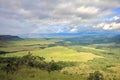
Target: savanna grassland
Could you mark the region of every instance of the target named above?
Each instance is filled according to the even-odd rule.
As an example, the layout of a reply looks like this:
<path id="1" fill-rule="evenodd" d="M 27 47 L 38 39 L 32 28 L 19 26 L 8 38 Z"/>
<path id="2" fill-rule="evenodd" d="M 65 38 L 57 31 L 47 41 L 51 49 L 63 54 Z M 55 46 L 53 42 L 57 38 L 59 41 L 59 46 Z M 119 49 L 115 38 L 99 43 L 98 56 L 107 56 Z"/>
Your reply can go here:
<path id="1" fill-rule="evenodd" d="M 106 39 L 100 40 L 102 41 L 104 40 L 107 42 L 100 42 L 98 38 L 96 37 L 94 38 L 94 42 L 90 37 L 89 39 L 85 37 L 83 40 L 83 42 L 78 38 L 52 38 L 31 39 L 18 40 L 14 41 L 0 41 L 0 67 L 0 79 L 3 80 L 94 80 L 90 78 L 90 73 L 94 73 L 95 71 L 99 71 L 99 74 L 102 75 L 103 78 L 97 80 L 120 80 L 120 43 L 112 41 L 110 42 L 105 40 Z M 19 61 L 23 62 L 24 64 L 20 63 L 19 68 L 16 69 L 18 70 L 14 70 L 12 71 L 8 69 L 15 69 L 13 68 L 6 68 L 6 64 L 7 66 L 11 60 L 12 63 L 16 63 L 15 60 L 19 62 Z M 31 63 L 29 64 L 31 65 L 26 65 L 27 61 L 26 60 L 26 58 L 27 59 L 33 62 Z M 50 67 L 51 65 L 55 64 L 52 68 Z M 35 57 L 39 57 L 40 61 L 39 59 Z M 35 61 L 33 61 L 33 57 Z M 43 63 L 45 64 L 44 67 L 43 64 Z M 42 68 L 39 66 L 43 66 Z M 28 56 L 25 55 L 30 55 Z M 26 61 L 26 63 L 25 63 L 24 62 Z M 38 65 L 35 64 L 40 64 Z"/>

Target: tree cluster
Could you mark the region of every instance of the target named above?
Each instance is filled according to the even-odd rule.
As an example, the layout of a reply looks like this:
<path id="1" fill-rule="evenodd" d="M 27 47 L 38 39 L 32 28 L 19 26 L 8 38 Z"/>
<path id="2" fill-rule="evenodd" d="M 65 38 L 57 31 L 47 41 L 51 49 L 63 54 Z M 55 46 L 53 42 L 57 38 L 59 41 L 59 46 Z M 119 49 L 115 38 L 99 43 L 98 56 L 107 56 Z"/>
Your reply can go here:
<path id="1" fill-rule="evenodd" d="M 62 66 L 53 60 L 49 61 L 51 62 L 46 62 L 44 57 L 34 56 L 31 55 L 31 54 L 27 54 L 29 55 L 26 55 L 20 58 L 11 58 L 1 59 L 1 64 L 3 62 L 7 64 L 1 68 L 3 70 L 7 72 L 8 73 L 13 73 L 19 70 L 22 66 L 23 65 L 25 65 L 31 67 L 39 68 L 39 69 L 48 71 L 49 74 L 52 70 L 53 71 L 62 69 Z"/>

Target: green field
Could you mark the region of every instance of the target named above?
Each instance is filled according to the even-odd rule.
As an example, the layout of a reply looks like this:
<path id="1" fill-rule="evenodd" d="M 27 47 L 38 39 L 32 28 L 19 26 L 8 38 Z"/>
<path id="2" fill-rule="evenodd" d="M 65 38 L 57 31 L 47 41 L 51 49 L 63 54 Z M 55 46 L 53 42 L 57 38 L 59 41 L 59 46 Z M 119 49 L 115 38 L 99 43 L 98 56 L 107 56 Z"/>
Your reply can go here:
<path id="1" fill-rule="evenodd" d="M 75 65 L 71 66 L 68 65 L 58 71 L 53 71 L 49 74 L 47 71 L 36 68 L 34 68 L 26 66 L 22 66 L 18 71 L 13 74 L 8 74 L 2 70 L 0 70 L 0 79 L 3 80 L 87 80 L 89 73 L 93 73 L 95 71 L 100 71 L 103 75 L 105 79 L 106 80 L 120 80 L 120 50 L 118 46 L 120 45 L 120 44 L 112 43 L 93 44 L 85 45 L 74 45 L 70 44 L 70 42 L 62 40 L 56 39 L 48 39 L 50 40 L 44 39 L 25 39 L 27 40 L 16 41 L 4 42 L 1 41 L 0 47 L 0 51 L 5 53 L 6 54 L 1 54 L 0 57 L 4 58 L 13 57 L 20 58 L 26 55 L 30 54 L 33 56 L 37 56 L 44 57 L 46 62 L 51 62 L 49 61 L 53 60 L 56 62 L 57 62 L 61 61 L 66 63 L 69 64 L 73 63 Z M 5 63 L 0 63 L 0 68 L 7 64 Z M 64 43 L 58 44 L 60 43 L 57 43 L 62 41 Z"/>
<path id="2" fill-rule="evenodd" d="M 55 60 L 56 61 L 65 61 L 80 62 L 85 62 L 89 60 L 93 60 L 95 58 L 104 58 L 101 56 L 99 56 L 92 53 L 86 52 L 78 52 L 72 49 L 70 49 L 66 47 L 60 46 L 55 46 L 57 47 L 53 47 L 44 49 L 32 50 L 31 53 L 32 55 L 37 56 L 41 56 L 45 58 L 46 58 L 47 61 Z M 20 51 L 22 52 L 18 52 L 6 54 L 5 53 L 4 57 L 20 57 L 27 54 L 29 52 L 27 51 Z"/>

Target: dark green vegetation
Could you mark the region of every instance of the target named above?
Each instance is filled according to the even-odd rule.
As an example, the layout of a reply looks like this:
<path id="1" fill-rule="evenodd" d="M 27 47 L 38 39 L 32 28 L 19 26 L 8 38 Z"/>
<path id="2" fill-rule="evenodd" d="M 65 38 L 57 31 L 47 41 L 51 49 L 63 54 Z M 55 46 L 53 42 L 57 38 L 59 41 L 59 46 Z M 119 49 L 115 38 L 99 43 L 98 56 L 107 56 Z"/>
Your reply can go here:
<path id="1" fill-rule="evenodd" d="M 90 73 L 89 78 L 88 76 L 88 80 L 104 80 L 104 78 L 102 74 L 103 73 L 98 72 L 100 71 L 95 71 L 94 73 Z"/>
<path id="2" fill-rule="evenodd" d="M 48 71 L 49 74 L 50 72 L 55 70 L 59 70 L 63 68 L 62 64 L 59 63 L 61 62 L 54 62 L 54 60 L 50 61 L 51 62 L 47 62 L 46 63 L 45 58 L 37 56 L 32 56 L 31 54 L 27 54 L 29 55 L 26 55 L 20 58 L 11 57 L 9 58 L 0 58 L 0 63 L 4 64 L 6 65 L 2 66 L 1 70 L 5 71 L 8 75 L 8 73 L 13 73 L 19 70 L 21 66 L 25 66 L 39 68 L 39 69 Z"/>
<path id="3" fill-rule="evenodd" d="M 23 40 L 23 39 L 17 36 L 5 35 L 0 35 L 0 40 L 4 40 L 2 41 L 6 40 L 4 41 L 15 40 Z"/>
<path id="4" fill-rule="evenodd" d="M 31 39 L 20 39 L 22 38 L 15 40 L 16 39 L 11 40 L 11 38 L 7 38 L 7 40 L 0 40 L 0 79 L 3 80 L 120 80 L 120 52 L 120 35 L 84 35 L 86 36 L 77 37 L 57 38 L 51 38 Z"/>

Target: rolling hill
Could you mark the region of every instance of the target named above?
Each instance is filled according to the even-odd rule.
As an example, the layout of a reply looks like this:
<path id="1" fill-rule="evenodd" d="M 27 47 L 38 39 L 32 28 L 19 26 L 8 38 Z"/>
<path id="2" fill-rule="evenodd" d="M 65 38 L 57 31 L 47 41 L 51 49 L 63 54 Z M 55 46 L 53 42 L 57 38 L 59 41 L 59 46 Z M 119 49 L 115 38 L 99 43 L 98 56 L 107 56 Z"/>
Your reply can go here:
<path id="1" fill-rule="evenodd" d="M 4 41 L 15 40 L 23 40 L 23 39 L 17 36 L 7 35 L 0 35 L 0 40 Z"/>

